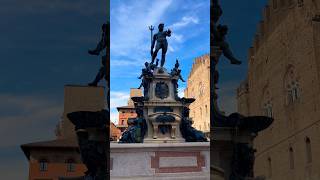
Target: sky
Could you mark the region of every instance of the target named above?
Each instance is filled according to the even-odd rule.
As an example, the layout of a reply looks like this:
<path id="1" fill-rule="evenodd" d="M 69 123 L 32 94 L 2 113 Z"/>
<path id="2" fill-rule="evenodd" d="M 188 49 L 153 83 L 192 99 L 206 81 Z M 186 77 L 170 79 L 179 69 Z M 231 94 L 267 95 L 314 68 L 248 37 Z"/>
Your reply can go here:
<path id="1" fill-rule="evenodd" d="M 100 58 L 89 56 L 86 50 L 95 46 L 100 37 L 100 25 L 106 21 L 106 0 L 101 0 L 0 0 L 0 85 L 0 157 L 0 167 L 1 179 L 20 180 L 27 179 L 28 173 L 28 162 L 20 148 L 21 144 L 52 139 L 55 137 L 54 130 L 62 115 L 63 107 L 63 87 L 67 84 L 85 85 L 93 79 L 100 66 Z M 186 79 L 190 70 L 194 58 L 209 52 L 209 9 L 206 5 L 210 0 L 134 0 L 112 0 L 111 7 L 111 92 L 112 120 L 115 120 L 114 107 L 126 105 L 130 88 L 139 86 L 140 82 L 137 78 L 140 74 L 144 62 L 150 59 L 150 32 L 147 27 L 152 24 L 156 27 L 161 21 L 172 30 L 172 36 L 168 38 L 169 46 L 165 67 L 170 70 L 177 58 L 181 61 L 182 76 Z M 266 4 L 266 0 L 253 1 L 249 0 L 222 0 L 221 4 L 224 11 L 221 23 L 229 25 L 230 31 L 228 39 L 234 52 L 245 63 L 238 67 L 229 65 L 226 61 L 222 61 L 219 67 L 221 77 L 220 92 L 221 106 L 228 112 L 235 111 L 235 89 L 245 77 L 247 67 L 246 62 L 247 51 L 251 44 L 258 22 L 261 18 L 262 7 Z M 187 84 L 180 83 L 180 93 Z"/>
<path id="2" fill-rule="evenodd" d="M 247 71 L 247 54 L 248 50 L 252 45 L 253 39 L 256 33 L 259 21 L 263 20 L 262 19 L 262 14 L 264 6 L 267 5 L 268 0 L 243 0 L 239 1 L 235 0 L 220 0 L 220 3 L 223 10 L 223 14 L 219 22 L 221 24 L 227 25 L 229 28 L 229 32 L 227 36 L 227 40 L 235 56 L 243 62 L 240 66 L 230 65 L 229 60 L 223 57 L 221 57 L 218 67 L 220 75 L 219 83 L 218 87 L 219 101 L 220 109 L 228 114 L 232 113 L 237 111 L 236 90 L 240 83 L 245 80 Z"/>
<path id="3" fill-rule="evenodd" d="M 165 29 L 169 28 L 172 32 L 172 36 L 167 38 L 169 44 L 166 59 L 165 68 L 170 71 L 173 67 L 176 59 L 179 59 L 182 71 L 182 75 L 186 80 L 191 69 L 194 58 L 206 54 L 210 52 L 210 0 L 204 0 L 199 1 L 189 0 L 140 0 L 138 4 L 136 0 L 127 0 L 125 1 L 111 1 L 111 10 L 110 14 L 111 28 L 111 52 L 110 56 L 111 60 L 111 69 L 110 73 L 111 85 L 111 120 L 117 124 L 118 114 L 116 107 L 127 105 L 128 97 L 129 99 L 130 88 L 138 88 L 141 82 L 137 77 L 139 77 L 145 61 L 151 61 L 150 49 L 151 43 L 151 31 L 147 28 L 151 25 L 155 26 L 154 33 L 158 32 L 158 23 L 165 23 Z M 179 82 L 179 91 L 181 95 L 187 84 Z M 161 52 L 158 52 L 158 58 L 161 59 Z"/>
<path id="4" fill-rule="evenodd" d="M 62 115 L 63 109 L 63 90 L 65 84 L 73 84 L 84 85 L 93 80 L 100 66 L 100 58 L 89 56 L 87 50 L 95 47 L 100 37 L 101 24 L 106 21 L 106 0 L 100 0 L 22 0 L 0 0 L 0 7 L 0 92 L 0 167 L 1 179 L 20 180 L 28 179 L 28 162 L 20 148 L 21 144 L 51 139 L 55 137 L 54 130 Z"/>

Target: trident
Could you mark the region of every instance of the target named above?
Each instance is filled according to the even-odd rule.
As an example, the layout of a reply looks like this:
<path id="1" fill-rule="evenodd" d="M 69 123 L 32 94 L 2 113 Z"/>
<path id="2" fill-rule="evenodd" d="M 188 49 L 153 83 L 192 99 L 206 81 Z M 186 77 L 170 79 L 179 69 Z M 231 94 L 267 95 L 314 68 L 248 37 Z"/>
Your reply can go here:
<path id="1" fill-rule="evenodd" d="M 150 25 L 152 26 L 149 26 L 149 30 L 151 31 L 151 45 L 152 47 L 153 34 L 154 26 Z"/>

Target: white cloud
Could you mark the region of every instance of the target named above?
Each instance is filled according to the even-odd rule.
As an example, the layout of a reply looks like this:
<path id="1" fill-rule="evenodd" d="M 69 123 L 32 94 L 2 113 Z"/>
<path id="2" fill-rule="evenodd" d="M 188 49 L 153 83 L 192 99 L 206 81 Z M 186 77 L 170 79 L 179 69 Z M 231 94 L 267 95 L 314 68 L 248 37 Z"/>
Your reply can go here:
<path id="1" fill-rule="evenodd" d="M 185 59 L 186 55 L 194 57 L 194 56 L 199 55 L 199 51 L 204 51 L 198 47 L 203 48 L 203 44 L 199 45 L 195 43 L 194 47 L 190 48 L 190 43 L 196 42 L 193 38 L 198 35 L 200 40 L 203 36 L 202 33 L 205 29 L 197 26 L 200 22 L 206 22 L 206 20 L 202 20 L 204 17 L 198 5 L 201 2 L 190 1 L 186 7 L 186 0 L 156 0 L 152 1 L 146 0 L 142 0 L 138 2 L 130 0 L 124 1 L 111 1 L 111 80 L 111 87 L 117 86 L 117 90 L 124 92 L 129 89 L 132 84 L 137 81 L 136 77 L 139 75 L 145 61 L 150 59 L 150 33 L 148 26 L 152 25 L 156 26 L 154 32 L 157 32 L 157 26 L 159 22 L 164 22 L 166 27 L 172 30 L 172 35 L 168 38 L 168 48 L 166 66 L 173 66 L 174 60 L 176 57 Z M 127 98 L 124 103 L 117 103 L 121 106 L 126 105 Z M 123 84 L 124 80 L 132 81 L 130 83 Z M 182 6 L 189 9 L 187 10 L 182 8 Z M 208 5 L 208 0 L 207 2 L 202 4 Z M 112 104 L 117 104 L 113 100 Z M 187 45 L 186 43 L 189 39 L 190 40 Z M 180 91 L 180 95 L 184 94 Z M 113 118 L 117 117 L 113 114 Z M 139 85 L 138 81 L 136 84 Z"/>
<path id="2" fill-rule="evenodd" d="M 168 46 L 168 53 L 171 53 L 175 51 L 175 50 L 172 46 Z"/>
<path id="3" fill-rule="evenodd" d="M 169 28 L 174 29 L 179 29 L 191 24 L 198 24 L 199 22 L 199 18 L 194 16 L 183 16 L 181 20 L 175 23 L 170 26 L 169 27 Z"/>
<path id="4" fill-rule="evenodd" d="M 152 1 L 142 0 L 138 3 L 134 2 L 130 3 L 123 3 L 117 8 L 111 11 L 111 43 L 111 56 L 126 55 L 138 59 L 145 56 L 147 54 L 144 54 L 147 47 L 150 47 L 150 36 L 148 26 L 154 24 L 158 23 L 166 10 L 172 2 L 172 0 L 156 1 Z M 131 15 L 134 14 L 134 17 Z M 112 25 L 114 22 L 114 26 Z"/>
<path id="5" fill-rule="evenodd" d="M 184 93 L 185 87 L 179 87 L 178 90 L 178 96 L 180 97 L 184 97 Z"/>
<path id="6" fill-rule="evenodd" d="M 118 117 L 118 112 L 112 111 L 110 113 L 110 118 L 111 122 L 113 122 L 116 126 L 118 123 L 118 119 L 119 115 Z"/>
<path id="7" fill-rule="evenodd" d="M 127 105 L 128 100 L 130 96 L 129 92 L 125 92 L 111 91 L 110 94 L 110 105 L 111 109 L 114 108 L 121 106 L 123 106 Z"/>
<path id="8" fill-rule="evenodd" d="M 184 38 L 184 36 L 182 34 L 172 33 L 172 37 L 171 35 L 172 39 L 174 39 L 176 42 L 181 43 L 182 43 Z"/>
<path id="9" fill-rule="evenodd" d="M 111 66 L 115 67 L 118 66 L 122 66 L 120 67 L 127 66 L 134 66 L 138 67 L 142 65 L 140 64 L 143 64 L 144 61 L 139 62 L 139 63 L 133 60 L 117 60 L 113 59 L 115 60 L 111 60 Z"/>
<path id="10" fill-rule="evenodd" d="M 126 106 L 129 98 L 130 96 L 129 92 L 115 91 L 111 91 L 110 94 L 110 107 L 111 109 L 110 113 L 110 117 L 111 121 L 117 124 L 118 120 L 118 114 L 117 107 L 124 106 Z"/>
<path id="11" fill-rule="evenodd" d="M 189 38 L 193 36 L 194 32 L 189 32 L 189 30 L 181 28 L 191 24 L 198 24 L 199 22 L 199 21 L 198 17 L 192 16 L 183 16 L 181 20 L 172 24 L 168 26 L 169 29 L 173 29 L 175 31 L 173 31 L 171 36 L 168 40 L 169 44 L 168 49 L 168 53 L 176 52 L 176 51 L 180 50 L 181 45 Z"/>

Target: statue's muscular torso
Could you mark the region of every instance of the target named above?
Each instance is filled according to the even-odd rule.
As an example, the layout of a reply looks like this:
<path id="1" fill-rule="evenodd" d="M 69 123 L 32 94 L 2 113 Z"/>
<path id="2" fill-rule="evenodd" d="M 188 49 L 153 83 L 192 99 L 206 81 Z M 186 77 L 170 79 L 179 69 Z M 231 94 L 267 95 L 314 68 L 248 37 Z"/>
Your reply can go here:
<path id="1" fill-rule="evenodd" d="M 167 42 L 166 37 L 167 35 L 168 37 L 168 32 L 167 31 L 163 31 L 161 32 L 157 32 L 159 33 L 155 34 L 154 38 L 155 38 L 156 41 L 157 39 L 157 43 Z"/>

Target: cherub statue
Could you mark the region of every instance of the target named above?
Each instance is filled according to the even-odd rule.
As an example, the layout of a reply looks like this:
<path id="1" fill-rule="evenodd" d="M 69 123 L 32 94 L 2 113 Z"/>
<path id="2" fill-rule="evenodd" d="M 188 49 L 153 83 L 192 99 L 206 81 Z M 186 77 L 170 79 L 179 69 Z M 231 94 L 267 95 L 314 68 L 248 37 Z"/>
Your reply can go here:
<path id="1" fill-rule="evenodd" d="M 147 62 L 145 62 L 145 68 L 142 69 L 142 73 L 141 74 L 138 78 L 138 79 L 142 79 L 142 81 L 139 87 L 138 88 L 139 90 L 142 86 L 144 89 L 144 95 L 145 99 L 148 99 L 149 86 L 151 79 L 153 75 L 152 73 L 150 64 Z"/>
<path id="2" fill-rule="evenodd" d="M 107 38 L 109 27 L 109 23 L 102 25 L 102 37 L 100 41 L 96 47 L 96 48 L 92 50 L 88 50 L 88 53 L 91 55 L 100 55 L 100 52 L 107 48 Z M 107 56 L 106 55 L 102 56 L 102 62 L 101 60 L 102 66 L 99 70 L 93 82 L 92 82 L 87 85 L 92 86 L 97 86 L 98 82 L 102 79 L 105 78 L 107 81 L 106 74 L 106 73 L 109 68 L 105 66 L 107 65 Z"/>
<path id="3" fill-rule="evenodd" d="M 172 75 L 170 76 L 175 76 L 177 73 L 180 65 L 178 61 L 178 59 L 176 59 L 175 67 L 172 69 L 170 74 Z"/>
<path id="4" fill-rule="evenodd" d="M 160 67 L 163 67 L 165 62 L 165 56 L 167 51 L 168 45 L 166 37 L 168 36 L 169 38 L 171 35 L 171 30 L 169 29 L 165 31 L 164 30 L 164 24 L 162 23 L 161 22 L 158 26 L 159 31 L 153 36 L 151 46 L 151 53 L 152 59 L 151 64 L 153 64 L 159 50 L 162 49 L 162 54 Z M 154 51 L 153 51 L 155 44 L 156 42 L 156 46 Z"/>
<path id="5" fill-rule="evenodd" d="M 184 82 L 186 81 L 182 78 L 181 73 L 181 69 L 179 69 L 179 63 L 177 58 L 176 60 L 175 67 L 172 69 L 170 74 L 172 78 L 172 82 L 174 86 L 175 96 L 176 100 L 180 100 L 179 96 L 178 95 L 178 80 L 182 80 L 180 81 Z"/>
<path id="6" fill-rule="evenodd" d="M 141 78 L 146 76 L 151 77 L 153 76 L 152 72 L 151 69 L 152 71 L 150 64 L 151 63 L 145 62 L 145 68 L 142 69 L 142 73 L 138 78 L 138 79 L 142 79 Z"/>

